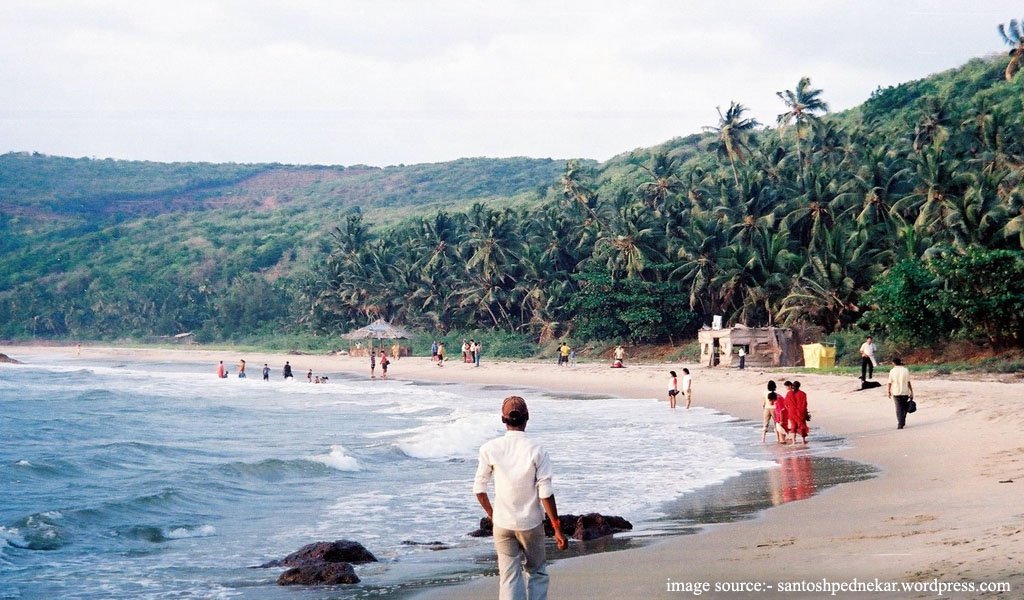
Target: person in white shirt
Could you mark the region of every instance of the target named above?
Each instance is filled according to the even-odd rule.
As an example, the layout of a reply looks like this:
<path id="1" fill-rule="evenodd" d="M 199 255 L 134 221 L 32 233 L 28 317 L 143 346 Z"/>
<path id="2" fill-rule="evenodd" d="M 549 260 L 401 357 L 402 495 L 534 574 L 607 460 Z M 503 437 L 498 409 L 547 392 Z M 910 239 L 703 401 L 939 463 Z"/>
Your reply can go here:
<path id="1" fill-rule="evenodd" d="M 689 410 L 692 399 L 692 378 L 688 368 L 683 368 L 683 376 L 681 386 L 681 390 L 685 397 L 685 408 Z"/>
<path id="2" fill-rule="evenodd" d="M 888 396 L 894 400 L 898 424 L 898 429 L 903 429 L 905 425 L 907 411 L 909 403 L 913 398 L 913 391 L 909 371 L 903 364 L 901 358 L 895 357 L 893 360 L 894 367 L 889 371 L 887 388 Z"/>
<path id="3" fill-rule="evenodd" d="M 876 364 L 875 354 L 876 347 L 871 336 L 868 336 L 866 340 L 860 347 L 859 351 L 862 358 L 861 365 L 861 369 L 862 373 L 860 379 L 866 381 L 873 378 L 873 369 Z"/>
<path id="4" fill-rule="evenodd" d="M 505 435 L 481 445 L 473 489 L 478 501 L 492 521 L 495 547 L 498 556 L 499 578 L 499 599 L 504 600 L 546 600 L 549 577 L 546 570 L 544 518 L 545 512 L 553 528 L 557 549 L 567 549 L 567 541 L 561 530 L 552 484 L 552 471 L 548 454 L 542 446 L 524 435 L 529 413 L 525 400 L 518 396 L 509 396 L 502 404 L 502 421 L 507 426 Z M 488 482 L 494 478 L 495 499 L 493 505 L 487 493 Z"/>

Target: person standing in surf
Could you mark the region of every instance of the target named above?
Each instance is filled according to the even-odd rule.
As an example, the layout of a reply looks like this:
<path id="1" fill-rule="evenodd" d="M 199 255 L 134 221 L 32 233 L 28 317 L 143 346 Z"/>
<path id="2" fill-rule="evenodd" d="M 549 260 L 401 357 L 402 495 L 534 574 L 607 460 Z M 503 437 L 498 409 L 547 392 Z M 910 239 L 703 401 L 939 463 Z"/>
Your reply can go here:
<path id="1" fill-rule="evenodd" d="M 507 426 L 505 436 L 488 441 L 480 448 L 478 465 L 474 480 L 473 490 L 479 503 L 492 521 L 495 548 L 498 556 L 499 578 L 499 600 L 546 600 L 549 580 L 546 568 L 544 517 L 545 512 L 553 528 L 557 549 L 566 550 L 568 543 L 561 529 L 552 484 L 552 469 L 547 451 L 539 444 L 526 436 L 525 430 L 530 415 L 524 398 L 510 395 L 503 401 L 501 421 Z M 494 479 L 495 497 L 493 506 L 487 492 L 488 482 Z"/>

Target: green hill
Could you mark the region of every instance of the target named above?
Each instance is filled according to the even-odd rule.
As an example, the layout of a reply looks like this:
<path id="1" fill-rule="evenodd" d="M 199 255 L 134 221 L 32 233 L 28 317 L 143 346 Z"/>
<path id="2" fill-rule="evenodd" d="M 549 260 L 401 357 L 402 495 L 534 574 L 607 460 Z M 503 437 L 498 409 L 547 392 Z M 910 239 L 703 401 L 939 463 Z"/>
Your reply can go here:
<path id="1" fill-rule="evenodd" d="M 827 113 L 827 94 L 806 78 L 779 98 L 780 127 L 753 124 L 736 102 L 704 131 L 620 155 L 602 164 L 584 161 L 464 159 L 450 163 L 379 168 L 138 163 L 11 154 L 0 156 L 0 335 L 97 338 L 197 332 L 211 340 L 287 332 L 336 332 L 379 316 L 435 331 L 487 329 L 544 340 L 553 337 L 646 341 L 682 339 L 716 314 L 733 323 L 794 325 L 816 334 L 868 327 L 910 344 L 979 338 L 994 345 L 1021 344 L 1024 330 L 1024 78 L 1003 79 L 1007 58 L 998 56 L 882 90 L 851 111 Z"/>

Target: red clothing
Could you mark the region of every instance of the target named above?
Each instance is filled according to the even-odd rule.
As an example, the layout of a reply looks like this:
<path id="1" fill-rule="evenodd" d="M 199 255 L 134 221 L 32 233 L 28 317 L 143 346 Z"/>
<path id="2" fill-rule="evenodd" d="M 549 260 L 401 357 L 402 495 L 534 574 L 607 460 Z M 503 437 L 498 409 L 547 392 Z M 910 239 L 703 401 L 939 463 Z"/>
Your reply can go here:
<path id="1" fill-rule="evenodd" d="M 786 408 L 786 399 L 781 398 L 777 398 L 775 404 L 775 413 L 774 415 L 776 424 L 782 427 L 783 430 L 788 432 L 788 424 Z M 788 399 L 792 392 L 788 392 L 786 398 Z"/>
<path id="2" fill-rule="evenodd" d="M 809 430 L 806 424 L 807 404 L 807 398 L 806 393 L 801 390 L 788 393 L 784 401 L 786 408 L 786 415 L 789 425 L 786 430 L 803 436 L 807 436 Z"/>

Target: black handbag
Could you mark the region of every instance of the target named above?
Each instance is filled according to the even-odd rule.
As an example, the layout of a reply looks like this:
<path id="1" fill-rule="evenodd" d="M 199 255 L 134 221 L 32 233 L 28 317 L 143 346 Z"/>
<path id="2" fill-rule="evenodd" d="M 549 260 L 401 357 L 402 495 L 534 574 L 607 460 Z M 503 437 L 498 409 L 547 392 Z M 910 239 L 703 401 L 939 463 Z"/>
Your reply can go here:
<path id="1" fill-rule="evenodd" d="M 916 412 L 917 408 L 916 402 L 912 399 L 909 399 L 907 405 L 907 414 Z"/>

